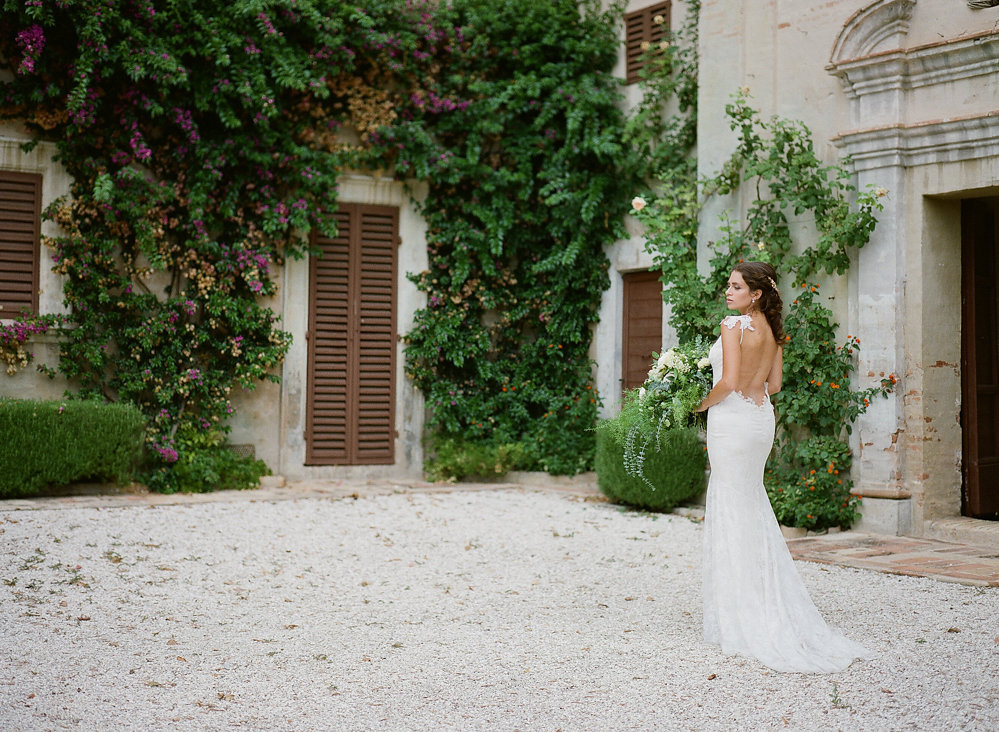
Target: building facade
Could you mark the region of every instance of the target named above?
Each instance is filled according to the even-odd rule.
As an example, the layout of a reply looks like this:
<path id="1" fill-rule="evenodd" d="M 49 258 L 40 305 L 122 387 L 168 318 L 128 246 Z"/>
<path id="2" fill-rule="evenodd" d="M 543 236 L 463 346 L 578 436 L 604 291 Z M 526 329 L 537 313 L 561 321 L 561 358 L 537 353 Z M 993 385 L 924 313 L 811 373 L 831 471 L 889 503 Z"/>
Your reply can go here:
<path id="1" fill-rule="evenodd" d="M 856 255 L 849 274 L 824 290 L 846 331 L 861 338 L 858 381 L 872 383 L 885 373 L 899 374 L 899 387 L 887 401 L 879 400 L 859 420 L 852 436 L 855 487 L 864 498 L 859 529 L 888 533 L 911 533 L 993 543 L 999 540 L 999 523 L 975 518 L 999 518 L 999 395 L 999 361 L 996 280 L 999 195 L 999 7 L 976 9 L 956 0 L 834 0 L 822 3 L 795 3 L 776 0 L 742 3 L 703 0 L 699 22 L 698 167 L 703 176 L 717 172 L 736 144 L 723 110 L 737 88 L 749 87 L 752 103 L 763 115 L 802 120 L 811 129 L 818 154 L 830 164 L 850 155 L 858 189 L 876 185 L 889 191 L 871 242 Z M 630 306 L 623 298 L 630 273 L 648 265 L 637 233 L 631 242 L 619 242 L 610 253 L 615 279 L 597 336 L 608 344 L 617 335 L 615 358 L 600 363 L 602 388 L 612 388 L 627 350 L 614 327 Z M 724 209 L 741 216 L 750 202 L 735 196 L 710 202 L 704 209 L 699 235 L 702 250 L 713 237 L 718 215 Z M 670 9 L 675 26 L 686 9 L 676 1 Z M 634 1 L 627 8 L 633 12 L 658 4 Z"/>
<path id="2" fill-rule="evenodd" d="M 846 331 L 861 338 L 859 382 L 893 372 L 901 378 L 897 392 L 862 415 L 853 434 L 853 479 L 864 500 L 860 529 L 995 541 L 997 523 L 975 519 L 999 516 L 999 295 L 996 288 L 999 187 L 999 8 L 974 9 L 959 0 L 831 0 L 821 3 L 703 0 L 699 21 L 698 165 L 704 175 L 716 171 L 735 145 L 723 111 L 732 93 L 745 85 L 761 114 L 803 120 L 812 131 L 818 154 L 830 164 L 851 155 L 858 187 L 881 186 L 889 191 L 872 240 L 857 254 L 847 278 L 830 284 L 831 303 Z M 427 268 L 425 225 L 404 185 L 373 173 L 343 175 L 340 192 L 344 229 L 339 239 L 315 242 L 330 254 L 321 260 L 289 260 L 277 274 L 281 289 L 269 303 L 294 339 L 278 384 L 266 383 L 236 396 L 231 442 L 290 479 L 352 477 L 419 477 L 422 463 L 423 398 L 405 377 L 402 337 L 424 299 L 405 275 Z M 612 285 L 604 294 L 591 352 L 597 364 L 595 380 L 610 411 L 620 391 L 642 377 L 650 352 L 674 339 L 639 228 L 628 222 L 630 237 L 608 248 Z M 0 127 L 0 187 L 12 201 L 29 188 L 37 198 L 6 218 L 15 222 L 33 205 L 37 211 L 69 190 L 70 181 L 44 143 L 24 153 L 27 132 L 12 123 Z M 34 246 L 29 294 L 38 313 L 60 311 L 63 285 L 45 264 L 46 253 Z M 13 376 L 0 376 L 0 395 L 58 397 L 66 387 L 27 368 Z M 736 196 L 705 207 L 699 236 L 704 250 L 721 209 L 742 214 L 749 203 Z M 684 2 L 630 0 L 628 12 L 666 13 L 676 28 L 689 10 Z M 55 364 L 58 344 L 44 337 L 32 346 L 39 362 Z M 629 77 L 628 30 L 623 29 L 619 77 Z M 637 83 L 625 86 L 626 103 L 634 105 L 640 93 Z M 364 371 L 366 381 L 347 384 L 346 374 Z"/>

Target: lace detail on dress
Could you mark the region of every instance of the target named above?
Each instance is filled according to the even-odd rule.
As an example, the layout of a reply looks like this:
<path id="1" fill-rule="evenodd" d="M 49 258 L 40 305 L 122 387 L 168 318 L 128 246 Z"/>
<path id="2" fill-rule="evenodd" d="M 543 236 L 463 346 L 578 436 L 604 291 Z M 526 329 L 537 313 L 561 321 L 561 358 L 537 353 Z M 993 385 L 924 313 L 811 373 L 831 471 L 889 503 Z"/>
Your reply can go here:
<path id="1" fill-rule="evenodd" d="M 723 319 L 722 324 L 731 330 L 738 324 L 740 327 L 740 345 L 742 342 L 743 335 L 746 329 L 756 332 L 752 324 L 751 315 L 745 314 L 743 315 L 733 315 L 727 316 Z"/>
<path id="2" fill-rule="evenodd" d="M 732 393 L 740 399 L 757 408 L 762 409 L 766 409 L 771 407 L 767 385 L 764 383 L 764 396 L 762 401 L 758 403 L 750 397 L 743 394 L 743 392 L 739 390 L 734 390 Z"/>
<path id="3" fill-rule="evenodd" d="M 755 329 L 752 325 L 752 319 L 750 315 L 746 314 L 742 315 L 734 315 L 726 316 L 721 323 L 731 330 L 738 324 L 742 331 L 747 330 L 755 331 Z"/>

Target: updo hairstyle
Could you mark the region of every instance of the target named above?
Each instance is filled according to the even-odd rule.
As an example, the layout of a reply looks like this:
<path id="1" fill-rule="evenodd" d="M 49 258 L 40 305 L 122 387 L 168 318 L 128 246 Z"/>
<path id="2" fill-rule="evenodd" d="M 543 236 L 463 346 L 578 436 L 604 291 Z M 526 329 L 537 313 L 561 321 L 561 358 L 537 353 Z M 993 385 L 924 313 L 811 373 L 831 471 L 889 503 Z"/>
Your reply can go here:
<path id="1" fill-rule="evenodd" d="M 733 270 L 740 272 L 750 292 L 758 290 L 762 293 L 756 304 L 767 319 L 775 339 L 778 345 L 784 345 L 785 335 L 783 329 L 782 299 L 777 288 L 777 273 L 769 263 L 754 261 L 737 263 Z"/>

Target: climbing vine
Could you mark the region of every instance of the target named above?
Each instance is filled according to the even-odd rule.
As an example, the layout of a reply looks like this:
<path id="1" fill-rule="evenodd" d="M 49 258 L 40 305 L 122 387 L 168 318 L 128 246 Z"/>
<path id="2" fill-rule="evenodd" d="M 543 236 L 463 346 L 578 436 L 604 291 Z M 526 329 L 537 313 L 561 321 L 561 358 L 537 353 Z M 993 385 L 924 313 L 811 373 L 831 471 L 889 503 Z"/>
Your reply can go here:
<path id="1" fill-rule="evenodd" d="M 278 288 L 273 272 L 286 258 L 306 255 L 309 231 L 333 235 L 337 178 L 344 169 L 382 169 L 429 182 L 422 209 L 428 223 L 430 269 L 413 277 L 429 299 L 407 339 L 407 371 L 427 397 L 433 433 L 481 442 L 524 442 L 527 464 L 572 473 L 590 464 L 597 397 L 590 386 L 589 340 L 607 270 L 600 245 L 617 238 L 621 209 L 616 192 L 622 118 L 610 70 L 616 57 L 615 7 L 605 13 L 598 3 L 462 0 L 450 3 L 374 0 L 361 6 L 336 0 L 206 2 L 202 0 L 70 0 L 30 4 L 4 0 L 0 29 L 0 55 L 10 73 L 0 84 L 0 117 L 22 121 L 37 140 L 51 140 L 73 181 L 72 190 L 44 213 L 61 231 L 46 242 L 65 284 L 59 370 L 81 394 L 140 405 L 149 420 L 150 484 L 163 490 L 189 489 L 221 459 L 233 389 L 274 379 L 290 342 L 270 304 Z M 3 336 L 16 368 L 26 363 L 26 325 Z"/>
<path id="2" fill-rule="evenodd" d="M 427 398 L 435 440 L 522 446 L 520 467 L 573 474 L 592 465 L 593 433 L 599 399 L 591 385 L 591 326 L 597 319 L 601 292 L 608 286 L 607 263 L 602 247 L 620 237 L 623 212 L 616 175 L 626 149 L 619 140 L 622 123 L 617 82 L 610 74 L 617 56 L 616 22 L 595 3 L 585 3 L 582 16 L 575 2 L 476 3 L 467 16 L 469 51 L 450 68 L 440 95 L 474 101 L 433 125 L 436 148 L 420 157 L 415 173 L 431 182 L 423 210 L 428 222 L 429 269 L 412 278 L 429 299 L 406 340 L 407 370 Z M 415 124 L 399 131 L 416 137 Z"/>
<path id="3" fill-rule="evenodd" d="M 885 189 L 856 190 L 846 167 L 822 164 L 815 153 L 809 129 L 801 122 L 775 118 L 764 121 L 749 104 L 749 89 L 742 88 L 726 108 L 727 119 L 739 138 L 734 153 L 717 174 L 697 181 L 688 156 L 672 155 L 650 169 L 650 188 L 632 211 L 645 226 L 648 248 L 663 274 L 664 296 L 672 311 L 671 323 L 682 341 L 713 334 L 727 311 L 720 296 L 734 264 L 744 260 L 767 260 L 782 275 L 781 288 L 787 302 L 784 385 L 778 400 L 778 444 L 768 464 L 766 484 L 779 521 L 813 529 L 850 525 L 856 518 L 859 497 L 853 494 L 849 473 L 851 458 L 847 438 L 854 420 L 869 406 L 871 399 L 891 392 L 896 377 L 882 374 L 880 382 L 859 390 L 852 385 L 860 339 L 841 335 L 839 324 L 821 296 L 821 280 L 848 272 L 851 253 L 868 243 Z M 703 276 L 698 269 L 697 233 L 705 199 L 712 196 L 727 196 L 741 191 L 751 197 L 744 220 L 722 217 L 718 239 L 708 245 L 709 273 Z M 686 65 L 660 66 L 649 83 L 667 92 L 652 99 L 661 106 L 693 81 L 676 79 Z M 697 111 L 680 101 L 680 110 L 664 129 L 681 131 Z M 657 123 L 647 123 L 636 131 L 633 144 L 648 145 L 642 134 L 655 134 Z M 815 231 L 806 240 L 792 222 L 807 219 Z M 681 150 L 693 150 L 693 138 L 676 134 L 667 139 L 684 141 Z"/>

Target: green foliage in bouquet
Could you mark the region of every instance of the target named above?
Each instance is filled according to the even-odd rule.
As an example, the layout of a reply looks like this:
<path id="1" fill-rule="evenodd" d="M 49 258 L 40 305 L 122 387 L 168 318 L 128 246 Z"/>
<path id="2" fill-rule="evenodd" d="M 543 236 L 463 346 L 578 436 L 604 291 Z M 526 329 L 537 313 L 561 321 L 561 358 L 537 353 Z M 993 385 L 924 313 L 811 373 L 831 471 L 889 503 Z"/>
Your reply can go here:
<path id="1" fill-rule="evenodd" d="M 646 475 L 645 462 L 651 449 L 658 453 L 674 439 L 674 432 L 703 427 L 704 415 L 694 414 L 694 410 L 706 396 L 712 387 L 712 373 L 707 354 L 709 346 L 701 337 L 693 341 L 654 355 L 654 362 L 642 387 L 626 395 L 624 410 L 632 412 L 629 416 L 629 427 L 624 439 L 624 469 L 631 476 L 639 479 L 655 491 L 655 486 Z"/>
<path id="2" fill-rule="evenodd" d="M 671 429 L 657 442 L 647 450 L 642 462 L 642 472 L 639 477 L 625 469 L 625 455 L 628 436 L 635 425 L 648 425 L 648 416 L 644 414 L 637 398 L 637 390 L 626 396 L 621 413 L 615 418 L 598 422 L 596 433 L 596 468 L 599 490 L 613 501 L 656 511 L 667 511 L 703 492 L 706 486 L 706 452 L 697 428 L 693 426 Z"/>

